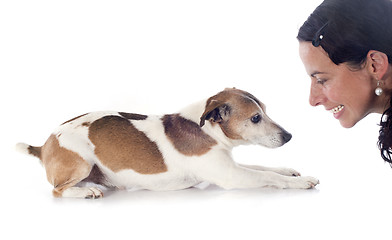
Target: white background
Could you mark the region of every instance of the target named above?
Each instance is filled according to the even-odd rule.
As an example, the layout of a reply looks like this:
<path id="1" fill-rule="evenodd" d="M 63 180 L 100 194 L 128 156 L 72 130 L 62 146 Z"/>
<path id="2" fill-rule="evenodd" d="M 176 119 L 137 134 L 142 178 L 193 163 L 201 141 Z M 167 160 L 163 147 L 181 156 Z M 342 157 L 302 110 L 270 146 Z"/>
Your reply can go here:
<path id="1" fill-rule="evenodd" d="M 297 30 L 320 1 L 311 0 L 253 1 L 202 1 L 169 0 L 157 1 L 40 1 L 13 1 L 0 2 L 0 45 L 1 113 L 0 136 L 1 160 L 0 237 L 10 239 L 24 239 L 32 236 L 36 239 L 107 239 L 113 237 L 124 239 L 332 239 L 389 239 L 392 195 L 392 169 L 382 161 L 376 145 L 380 115 L 371 115 L 351 129 L 343 129 L 333 117 L 321 107 L 313 108 L 308 105 L 309 79 L 298 56 Z M 234 154 L 236 161 L 251 164 L 292 167 L 306 175 L 310 175 L 320 179 L 321 184 L 315 190 L 287 190 L 265 189 L 225 191 L 213 186 L 204 190 L 192 189 L 171 192 L 123 191 L 109 193 L 103 200 L 54 199 L 43 169 L 36 159 L 14 152 L 15 143 L 21 141 L 34 145 L 42 145 L 53 129 L 64 121 L 84 113 L 99 110 L 114 110 L 147 114 L 173 113 L 190 103 L 213 95 L 226 87 L 236 87 L 251 92 L 267 105 L 268 115 L 293 134 L 293 140 L 282 148 L 271 150 L 256 146 L 236 147 Z"/>

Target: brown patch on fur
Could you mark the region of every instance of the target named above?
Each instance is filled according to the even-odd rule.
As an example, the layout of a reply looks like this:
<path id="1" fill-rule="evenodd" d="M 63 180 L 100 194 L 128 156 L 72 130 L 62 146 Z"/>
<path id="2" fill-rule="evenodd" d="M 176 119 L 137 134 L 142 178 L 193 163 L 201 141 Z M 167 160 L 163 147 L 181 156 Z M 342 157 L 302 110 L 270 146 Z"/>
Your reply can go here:
<path id="1" fill-rule="evenodd" d="M 174 114 L 170 115 L 165 115 L 162 119 L 166 135 L 172 143 L 177 150 L 183 154 L 189 156 L 199 156 L 204 154 L 208 152 L 217 142 L 211 137 L 202 131 L 200 126 L 196 123 L 190 120 L 186 119 L 182 117 L 178 114 Z"/>
<path id="2" fill-rule="evenodd" d="M 131 169 L 142 174 L 155 174 L 167 171 L 167 169 L 163 157 L 156 144 L 149 139 L 145 134 L 134 127 L 129 120 L 116 116 L 106 116 L 93 122 L 89 129 L 89 138 L 95 146 L 95 153 L 101 162 L 101 163 L 115 172 L 127 169 Z"/>
<path id="3" fill-rule="evenodd" d="M 91 170 L 91 165 L 84 160 L 81 156 L 74 152 L 64 148 L 60 146 L 57 138 L 53 135 L 51 135 L 42 148 L 42 162 L 46 170 L 47 178 L 50 183 L 54 186 L 53 195 L 56 197 L 61 197 L 63 191 L 75 185 L 88 176 Z"/>
<path id="4" fill-rule="evenodd" d="M 41 158 L 41 148 L 43 147 L 39 147 L 29 146 L 28 149 L 28 153 L 38 158 Z"/>
<path id="5" fill-rule="evenodd" d="M 89 122 L 85 122 L 81 124 L 81 126 L 88 127 L 89 127 L 91 123 Z"/>
<path id="6" fill-rule="evenodd" d="M 221 124 L 221 128 L 224 133 L 228 138 L 236 140 L 241 140 L 243 139 L 242 136 L 237 133 L 236 132 L 237 127 L 236 129 L 235 123 L 233 124 L 232 125 L 233 121 L 229 121 L 231 122 L 226 122 Z"/>
<path id="7" fill-rule="evenodd" d="M 88 113 L 84 114 L 83 114 L 74 118 L 71 119 L 61 124 L 62 125 L 66 124 L 67 123 L 71 122 L 75 120 L 88 114 Z"/>
<path id="8" fill-rule="evenodd" d="M 119 114 L 123 117 L 127 119 L 134 120 L 144 120 L 149 116 L 137 114 L 131 113 L 119 112 Z"/>
<path id="9" fill-rule="evenodd" d="M 232 88 L 228 88 L 223 91 L 213 96 L 208 99 L 206 104 L 205 111 L 201 117 L 200 126 L 203 126 L 205 121 L 208 120 L 213 124 L 217 123 L 228 138 L 238 140 L 242 139 L 241 135 L 237 133 L 238 125 L 241 122 L 249 118 L 260 108 L 264 110 L 265 108 L 263 104 L 255 97 L 251 94 L 247 92 L 238 89 Z"/>

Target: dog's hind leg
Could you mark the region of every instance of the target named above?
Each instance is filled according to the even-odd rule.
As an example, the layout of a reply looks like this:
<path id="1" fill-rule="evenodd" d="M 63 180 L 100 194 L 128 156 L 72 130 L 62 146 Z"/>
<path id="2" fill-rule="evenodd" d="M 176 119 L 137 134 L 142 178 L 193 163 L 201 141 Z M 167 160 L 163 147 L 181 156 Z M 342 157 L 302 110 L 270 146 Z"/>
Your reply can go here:
<path id="1" fill-rule="evenodd" d="M 62 197 L 82 198 L 92 199 L 104 197 L 102 192 L 99 188 L 91 187 L 90 188 L 86 187 L 72 187 L 68 188 L 62 192 Z"/>
<path id="2" fill-rule="evenodd" d="M 64 169 L 61 174 L 56 173 L 55 177 L 49 180 L 49 174 L 47 179 L 54 185 L 53 194 L 56 197 L 61 197 L 82 198 L 87 198 L 91 199 L 103 197 L 103 193 L 99 188 L 93 187 L 76 187 L 75 185 L 82 181 L 86 176 L 85 172 L 88 172 L 88 168 L 85 168 L 80 165 L 77 166 L 81 168 L 76 170 L 74 169 Z"/>
<path id="3" fill-rule="evenodd" d="M 75 187 L 79 182 L 88 177 L 92 169 L 92 166 L 78 154 L 60 146 L 56 137 L 52 134 L 42 148 L 42 161 L 46 171 L 48 181 L 54 186 L 53 193 L 54 197 L 64 197 L 87 198 L 99 198 L 103 196 L 102 191 L 97 188 Z"/>

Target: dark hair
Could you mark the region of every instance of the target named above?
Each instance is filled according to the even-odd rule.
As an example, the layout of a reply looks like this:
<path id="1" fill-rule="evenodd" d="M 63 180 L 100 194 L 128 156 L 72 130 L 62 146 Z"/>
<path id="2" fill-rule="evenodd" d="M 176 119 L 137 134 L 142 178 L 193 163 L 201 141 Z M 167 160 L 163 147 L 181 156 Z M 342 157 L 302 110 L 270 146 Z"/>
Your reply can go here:
<path id="1" fill-rule="evenodd" d="M 388 56 L 388 60 L 391 65 L 392 61 L 392 0 L 324 0 L 314 11 L 308 18 L 299 30 L 297 40 L 311 42 L 316 47 L 321 46 L 335 65 L 346 63 L 354 69 L 360 69 L 366 60 L 368 52 L 372 50 L 383 52 Z M 383 114 L 380 123 L 380 132 L 378 144 L 383 159 L 392 165 L 392 98 L 389 107 Z"/>
<path id="2" fill-rule="evenodd" d="M 378 142 L 378 146 L 381 152 L 381 155 L 384 160 L 389 163 L 392 168 L 392 155 L 391 157 L 392 152 L 391 148 L 392 144 L 392 107 L 389 107 L 383 114 L 381 118 Z M 392 97 L 390 100 L 390 106 L 392 106 Z"/>

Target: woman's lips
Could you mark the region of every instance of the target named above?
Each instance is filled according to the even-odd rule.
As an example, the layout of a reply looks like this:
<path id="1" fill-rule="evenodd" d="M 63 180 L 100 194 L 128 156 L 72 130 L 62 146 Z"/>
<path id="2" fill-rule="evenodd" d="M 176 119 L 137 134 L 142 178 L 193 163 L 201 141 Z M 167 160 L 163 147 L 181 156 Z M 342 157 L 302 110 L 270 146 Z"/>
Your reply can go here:
<path id="1" fill-rule="evenodd" d="M 339 119 L 342 114 L 343 114 L 345 106 L 344 108 L 344 105 L 340 105 L 336 107 L 335 107 L 330 110 L 330 112 L 332 112 L 335 118 L 338 119 Z"/>

